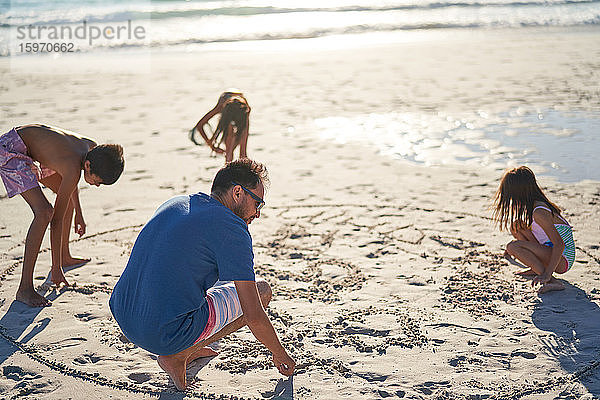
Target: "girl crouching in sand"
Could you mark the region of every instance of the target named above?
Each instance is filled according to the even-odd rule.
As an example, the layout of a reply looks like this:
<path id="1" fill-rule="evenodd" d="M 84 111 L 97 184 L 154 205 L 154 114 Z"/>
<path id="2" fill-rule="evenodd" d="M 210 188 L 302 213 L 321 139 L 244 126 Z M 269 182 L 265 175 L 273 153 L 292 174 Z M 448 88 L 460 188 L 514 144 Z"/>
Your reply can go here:
<path id="1" fill-rule="evenodd" d="M 564 289 L 564 284 L 553 277 L 554 272 L 561 274 L 567 272 L 573 264 L 575 257 L 575 248 L 571 226 L 560 214 L 560 209 L 546 197 L 538 185 L 534 174 L 529 168 L 523 166 L 506 171 L 495 196 L 493 218 L 498 223 L 501 230 L 509 227 L 511 234 L 517 239 L 507 244 L 505 255 L 516 258 L 531 269 L 517 273 L 523 276 L 534 276 L 532 285 L 537 283 L 542 285 L 538 293 Z"/>
<path id="2" fill-rule="evenodd" d="M 190 132 L 189 137 L 194 144 L 199 145 L 194 136 L 196 130 L 198 131 L 208 146 L 215 152 L 221 154 L 225 154 L 226 162 L 232 161 L 234 149 L 239 145 L 240 147 L 240 158 L 247 158 L 247 145 L 249 129 L 249 118 L 250 108 L 245 98 L 241 92 L 232 88 L 230 90 L 222 93 L 216 106 L 206 114 L 202 118 Z M 208 137 L 204 130 L 211 118 L 220 113 L 221 115 L 217 127 L 211 138 Z M 220 146 L 223 142 L 225 146 L 224 150 Z"/>

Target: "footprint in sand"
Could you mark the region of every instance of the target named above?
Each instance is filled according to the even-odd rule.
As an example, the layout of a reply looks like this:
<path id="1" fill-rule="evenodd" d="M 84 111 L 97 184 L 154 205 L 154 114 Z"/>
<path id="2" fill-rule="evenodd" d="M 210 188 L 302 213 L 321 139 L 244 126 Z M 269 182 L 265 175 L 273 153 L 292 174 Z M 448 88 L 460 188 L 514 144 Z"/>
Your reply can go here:
<path id="1" fill-rule="evenodd" d="M 37 395 L 51 392 L 55 389 L 48 380 L 43 379 L 42 375 L 29 371 L 27 371 L 18 366 L 5 366 L 2 370 L 2 375 L 8 379 L 17 382 L 13 389 L 13 390 L 18 391 L 18 398 L 34 395 Z"/>
<path id="2" fill-rule="evenodd" d="M 370 328 L 364 327 L 356 327 L 350 326 L 345 328 L 342 332 L 343 334 L 348 335 L 357 334 L 366 335 L 374 337 L 384 337 L 389 336 L 391 330 L 378 330 Z"/>
<path id="3" fill-rule="evenodd" d="M 475 369 L 479 369 L 485 363 L 481 359 L 473 357 L 468 357 L 463 355 L 459 355 L 449 360 L 448 364 L 455 368 L 457 372 L 463 372 Z"/>
<path id="4" fill-rule="evenodd" d="M 69 338 L 56 342 L 49 344 L 49 347 L 55 350 L 70 347 L 77 346 L 84 342 L 87 342 L 87 339 L 82 337 L 77 337 L 73 338 Z"/>
<path id="5" fill-rule="evenodd" d="M 389 377 L 389 375 L 374 373 L 368 372 L 370 373 L 356 373 L 356 375 L 364 379 L 369 382 L 382 382 L 386 381 Z"/>
<path id="6" fill-rule="evenodd" d="M 467 358 L 464 356 L 458 356 L 453 358 L 448 361 L 449 365 L 456 367 L 465 362 L 466 362 Z"/>
<path id="7" fill-rule="evenodd" d="M 446 388 L 450 387 L 450 382 L 448 381 L 444 381 L 436 382 L 432 381 L 428 381 L 418 385 L 414 386 L 415 390 L 426 395 L 430 395 L 431 394 L 435 391 L 441 388 Z"/>
<path id="8" fill-rule="evenodd" d="M 136 383 L 140 384 L 148 381 L 152 379 L 150 375 L 146 373 L 132 373 L 128 375 L 128 378 Z"/>
<path id="9" fill-rule="evenodd" d="M 80 314 L 75 314 L 74 317 L 84 322 L 88 322 L 89 321 L 98 318 L 89 313 L 78 313 Z"/>
<path id="10" fill-rule="evenodd" d="M 382 398 L 387 398 L 391 397 L 395 395 L 397 397 L 404 397 L 404 393 L 405 394 L 403 391 L 399 391 L 395 393 L 391 393 L 387 391 L 382 389 L 379 389 L 375 392 Z M 401 394 L 398 394 L 398 392 L 401 392 Z"/>
<path id="11" fill-rule="evenodd" d="M 89 363 L 94 364 L 101 360 L 102 358 L 93 354 L 94 353 L 88 353 L 80 356 L 74 359 L 72 363 L 80 365 L 91 364 Z"/>
<path id="12" fill-rule="evenodd" d="M 22 368 L 18 366 L 5 366 L 2 370 L 3 376 L 11 380 L 16 381 L 20 381 L 24 379 L 34 379 L 39 378 L 42 376 L 32 372 L 26 371 Z"/>
<path id="13" fill-rule="evenodd" d="M 512 357 L 519 356 L 520 356 L 527 359 L 533 359 L 537 357 L 537 355 L 533 353 L 525 351 L 513 351 L 511 354 Z"/>

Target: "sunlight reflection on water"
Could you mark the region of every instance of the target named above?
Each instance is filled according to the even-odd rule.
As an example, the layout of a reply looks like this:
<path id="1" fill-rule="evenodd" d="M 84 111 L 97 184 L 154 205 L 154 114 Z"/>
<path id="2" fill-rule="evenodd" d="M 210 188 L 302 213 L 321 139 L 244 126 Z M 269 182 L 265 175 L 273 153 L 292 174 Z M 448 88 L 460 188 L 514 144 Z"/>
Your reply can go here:
<path id="1" fill-rule="evenodd" d="M 321 138 L 343 144 L 351 142 L 374 146 L 384 155 L 429 166 L 450 165 L 476 167 L 482 166 L 500 170 L 513 166 L 525 164 L 536 168 L 537 173 L 556 177 L 560 182 L 573 182 L 585 179 L 600 180 L 599 164 L 597 160 L 600 149 L 600 114 L 589 112 L 565 112 L 553 110 L 526 110 L 519 108 L 495 115 L 480 111 L 467 117 L 457 117 L 440 113 L 436 114 L 409 113 L 370 114 L 353 117 L 329 117 L 314 120 L 314 125 Z"/>

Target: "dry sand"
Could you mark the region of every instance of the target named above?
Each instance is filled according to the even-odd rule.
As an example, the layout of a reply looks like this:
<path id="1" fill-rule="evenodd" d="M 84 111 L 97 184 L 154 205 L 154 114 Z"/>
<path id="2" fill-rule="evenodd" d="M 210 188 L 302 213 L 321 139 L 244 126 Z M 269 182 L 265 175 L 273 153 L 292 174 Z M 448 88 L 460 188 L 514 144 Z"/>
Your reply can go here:
<path id="1" fill-rule="evenodd" d="M 59 292 L 46 292 L 54 306 L 35 310 L 13 301 L 20 274 L 23 241 L 32 215 L 23 199 L 0 199 L 0 397 L 47 399 L 231 398 L 328 399 L 344 398 L 569 399 L 600 398 L 600 252 L 599 248 L 600 194 L 597 181 L 565 185 L 541 178 L 550 198 L 567 209 L 566 216 L 575 227 L 577 255 L 573 269 L 563 276 L 567 290 L 538 297 L 528 282 L 512 275 L 518 269 L 500 257 L 509 235 L 493 229 L 487 208 L 498 181 L 500 171 L 452 167 L 430 168 L 387 159 L 367 148 L 323 142 L 308 128 L 315 117 L 394 111 L 443 112 L 503 111 L 517 106 L 599 111 L 600 31 L 522 30 L 456 33 L 411 42 L 339 49 L 280 49 L 153 53 L 151 73 L 122 72 L 119 67 L 136 64 L 136 54 L 85 55 L 56 67 L 32 58 L 35 74 L 9 70 L 8 60 L 0 60 L 3 129 L 36 121 L 51 123 L 101 140 L 121 143 L 126 149 L 126 172 L 116 185 L 99 189 L 82 185 L 81 197 L 89 233 L 72 243 L 73 254 L 93 258 L 88 265 L 65 273 L 78 286 Z M 187 141 L 186 132 L 213 105 L 222 89 L 233 86 L 243 88 L 253 109 L 249 155 L 269 166 L 272 182 L 261 218 L 251 225 L 258 273 L 270 282 L 275 293 L 269 312 L 278 333 L 298 364 L 296 376 L 284 380 L 272 366 L 267 350 L 245 329 L 218 343 L 219 357 L 193 364 L 187 375 L 195 384 L 185 395 L 177 392 L 152 355 L 126 341 L 107 308 L 108 295 L 123 269 L 139 229 L 162 202 L 177 194 L 209 190 L 211 181 L 223 161 Z M 36 267 L 35 282 L 42 285 L 50 266 L 47 235 Z"/>

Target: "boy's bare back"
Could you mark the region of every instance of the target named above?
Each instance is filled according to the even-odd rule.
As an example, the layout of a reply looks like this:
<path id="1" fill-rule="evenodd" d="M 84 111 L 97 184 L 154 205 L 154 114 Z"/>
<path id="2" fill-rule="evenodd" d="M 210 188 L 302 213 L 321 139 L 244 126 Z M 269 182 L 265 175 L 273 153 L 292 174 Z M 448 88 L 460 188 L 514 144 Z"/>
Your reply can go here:
<path id="1" fill-rule="evenodd" d="M 51 169 L 63 176 L 73 174 L 79 175 L 86 155 L 89 150 L 96 146 L 96 143 L 91 139 L 80 136 L 75 133 L 58 128 L 39 124 L 23 125 L 16 129 L 26 146 L 30 157 L 37 161 L 42 165 Z"/>

